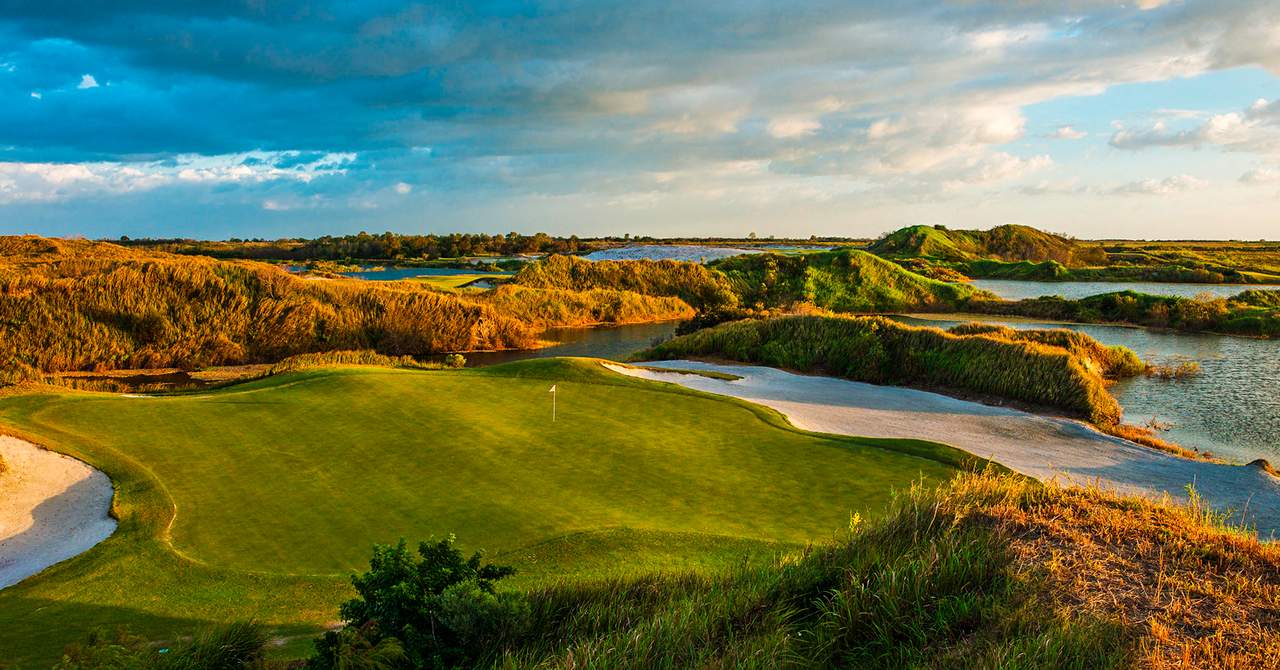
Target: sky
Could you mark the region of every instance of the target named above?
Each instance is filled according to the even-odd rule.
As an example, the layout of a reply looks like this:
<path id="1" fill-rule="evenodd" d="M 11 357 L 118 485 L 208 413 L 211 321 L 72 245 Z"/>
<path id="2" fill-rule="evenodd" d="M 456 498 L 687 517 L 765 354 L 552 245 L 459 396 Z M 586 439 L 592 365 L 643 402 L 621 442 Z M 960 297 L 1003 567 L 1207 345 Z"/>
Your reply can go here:
<path id="1" fill-rule="evenodd" d="M 427 3 L 182 0 L 0 0 L 0 234 L 118 237 L 268 238 L 370 232 L 541 232 L 584 235 L 866 237 L 916 223 L 980 229 L 1014 222 L 1086 238 L 1280 239 L 1280 3 L 1270 0 L 997 0 L 683 1 L 655 0 Z"/>

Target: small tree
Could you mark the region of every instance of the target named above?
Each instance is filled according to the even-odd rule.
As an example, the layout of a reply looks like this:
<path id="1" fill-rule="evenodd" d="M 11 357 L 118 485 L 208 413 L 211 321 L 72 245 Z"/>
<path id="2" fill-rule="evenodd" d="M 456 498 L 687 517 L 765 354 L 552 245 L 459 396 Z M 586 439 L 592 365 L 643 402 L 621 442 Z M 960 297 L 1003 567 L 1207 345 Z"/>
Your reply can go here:
<path id="1" fill-rule="evenodd" d="M 329 633 L 319 640 L 310 667 L 318 669 L 336 668 L 344 645 L 351 643 L 350 629 L 359 629 L 363 644 L 376 645 L 388 637 L 400 641 L 410 667 L 433 669 L 467 666 L 480 655 L 519 635 L 527 627 L 530 616 L 529 607 L 522 595 L 511 593 L 495 594 L 493 583 L 514 573 L 514 568 L 483 563 L 479 552 L 466 559 L 456 547 L 452 535 L 442 541 L 420 543 L 416 560 L 402 539 L 396 546 L 375 546 L 369 571 L 351 579 L 359 596 L 341 605 L 340 612 L 345 630 Z"/>

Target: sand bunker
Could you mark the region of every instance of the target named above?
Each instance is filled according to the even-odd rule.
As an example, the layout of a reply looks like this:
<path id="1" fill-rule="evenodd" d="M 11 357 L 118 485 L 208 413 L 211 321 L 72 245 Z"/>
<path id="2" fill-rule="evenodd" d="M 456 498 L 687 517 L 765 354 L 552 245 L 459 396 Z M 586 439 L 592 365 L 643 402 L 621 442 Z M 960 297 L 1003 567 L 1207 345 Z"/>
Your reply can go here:
<path id="1" fill-rule="evenodd" d="M 1186 460 L 1101 433 L 1081 422 L 1041 416 L 1007 408 L 990 406 L 917 390 L 874 385 L 827 377 L 797 375 L 768 367 L 711 364 L 691 361 L 662 361 L 645 365 L 675 369 L 717 371 L 742 376 L 741 380 L 727 381 L 696 375 L 670 373 L 613 365 L 607 368 L 626 375 L 674 383 L 685 387 L 738 398 L 776 409 L 802 430 L 857 436 L 921 439 L 944 443 L 996 461 L 1012 469 L 1042 479 L 1056 478 L 1067 483 L 1093 484 L 1123 492 L 1158 498 L 1167 493 L 1176 500 L 1185 500 L 1189 483 L 1216 508 L 1234 510 L 1234 520 L 1244 517 L 1266 539 L 1280 533 L 1280 481 L 1257 468 Z"/>
<path id="2" fill-rule="evenodd" d="M 12 437 L 0 436 L 0 456 L 9 467 L 0 476 L 0 588 L 10 586 L 50 566 L 84 552 L 110 535 L 117 524 L 109 515 L 113 492 L 112 484 L 105 474 L 76 459 L 64 456 Z"/>

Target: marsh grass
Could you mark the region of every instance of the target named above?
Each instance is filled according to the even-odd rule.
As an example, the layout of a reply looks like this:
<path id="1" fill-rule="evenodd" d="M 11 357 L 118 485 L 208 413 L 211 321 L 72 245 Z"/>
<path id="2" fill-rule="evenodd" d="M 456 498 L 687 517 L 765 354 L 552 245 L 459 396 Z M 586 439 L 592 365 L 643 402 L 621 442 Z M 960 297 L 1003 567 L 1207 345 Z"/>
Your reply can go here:
<path id="1" fill-rule="evenodd" d="M 737 304 L 737 299 L 723 275 L 697 263 L 667 260 L 655 261 L 642 260 L 626 261 L 588 261 L 578 257 L 555 255 L 536 262 L 527 264 L 512 277 L 511 283 L 533 288 L 585 291 L 596 289 L 607 289 L 633 292 L 648 296 L 677 297 L 696 310 L 711 311 L 734 308 Z"/>

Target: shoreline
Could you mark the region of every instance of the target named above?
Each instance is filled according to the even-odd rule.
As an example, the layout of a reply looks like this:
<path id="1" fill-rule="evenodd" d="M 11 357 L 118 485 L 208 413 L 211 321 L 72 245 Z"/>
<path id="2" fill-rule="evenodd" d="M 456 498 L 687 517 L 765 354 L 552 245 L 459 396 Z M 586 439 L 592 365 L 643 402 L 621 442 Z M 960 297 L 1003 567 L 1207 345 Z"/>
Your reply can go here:
<path id="1" fill-rule="evenodd" d="M 0 435 L 0 455 L 9 466 L 0 476 L 0 590 L 14 585 L 59 563 L 83 553 L 107 538 L 116 530 L 117 522 L 110 514 L 115 489 L 106 474 L 83 462 L 11 436 Z"/>

